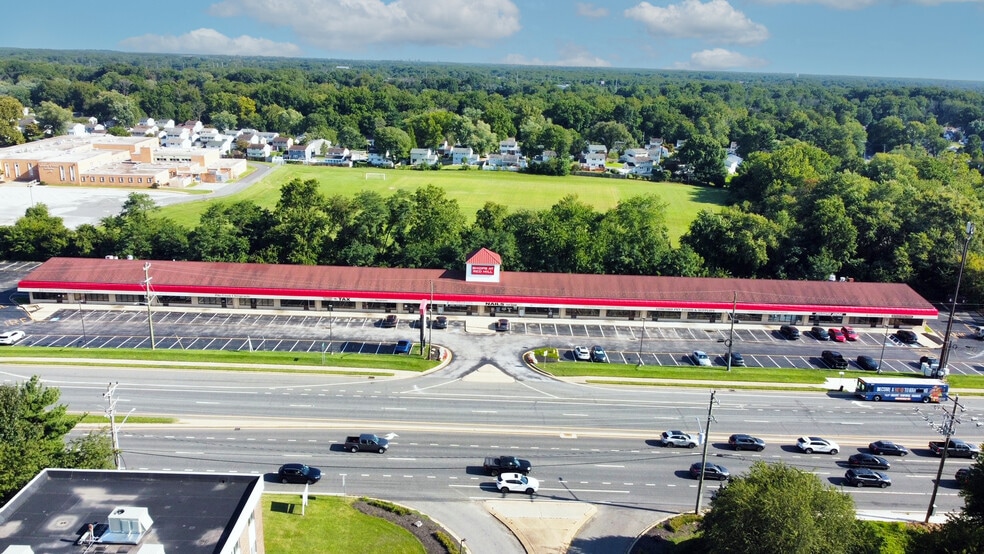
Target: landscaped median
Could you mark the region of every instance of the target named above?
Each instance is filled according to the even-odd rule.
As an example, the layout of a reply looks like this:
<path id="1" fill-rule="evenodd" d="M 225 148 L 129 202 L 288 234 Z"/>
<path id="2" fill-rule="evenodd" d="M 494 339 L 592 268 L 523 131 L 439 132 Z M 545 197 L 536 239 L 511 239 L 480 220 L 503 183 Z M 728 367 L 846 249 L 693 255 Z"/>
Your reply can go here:
<path id="1" fill-rule="evenodd" d="M 690 386 L 702 382 L 715 385 L 726 383 L 732 388 L 769 389 L 800 389 L 811 386 L 822 388 L 827 381 L 840 378 L 852 380 L 859 377 L 872 376 L 873 372 L 845 370 L 750 367 L 732 367 L 729 372 L 726 367 L 667 366 L 558 361 L 554 349 L 545 348 L 526 353 L 525 360 L 544 373 L 561 378 L 581 378 L 585 382 L 595 384 L 611 384 L 677 386 Z M 946 378 L 952 390 L 963 394 L 984 394 L 984 376 L 951 375 Z M 881 377 L 921 377 L 915 372 L 910 374 L 894 373 L 882 373 Z"/>
<path id="2" fill-rule="evenodd" d="M 238 371 L 315 372 L 337 374 L 379 376 L 393 376 L 392 371 L 423 372 L 437 367 L 441 362 L 437 360 L 425 360 L 419 356 L 419 346 L 414 347 L 413 355 L 404 355 L 306 352 L 189 350 L 107 349 L 18 347 L 18 346 L 0 348 L 0 363 L 96 365 L 112 362 L 137 362 L 144 367 L 159 362 L 169 368 L 180 369 L 216 369 Z"/>

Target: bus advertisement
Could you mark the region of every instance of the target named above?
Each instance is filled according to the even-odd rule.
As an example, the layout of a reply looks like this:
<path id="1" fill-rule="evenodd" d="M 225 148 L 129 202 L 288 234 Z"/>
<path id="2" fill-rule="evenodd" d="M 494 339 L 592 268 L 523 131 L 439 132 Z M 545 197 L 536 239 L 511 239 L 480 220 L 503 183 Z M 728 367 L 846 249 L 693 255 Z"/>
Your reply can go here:
<path id="1" fill-rule="evenodd" d="M 947 397 L 948 391 L 948 384 L 942 380 L 918 378 L 858 378 L 855 392 L 855 396 L 862 399 L 872 401 L 895 401 L 933 403 L 938 403 Z"/>

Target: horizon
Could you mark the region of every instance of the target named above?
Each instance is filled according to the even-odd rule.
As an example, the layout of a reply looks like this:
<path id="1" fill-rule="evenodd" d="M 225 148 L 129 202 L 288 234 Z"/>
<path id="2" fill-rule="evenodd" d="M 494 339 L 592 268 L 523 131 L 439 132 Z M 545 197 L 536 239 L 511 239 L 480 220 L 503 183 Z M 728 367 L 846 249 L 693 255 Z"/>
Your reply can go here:
<path id="1" fill-rule="evenodd" d="M 187 0 L 174 0 L 165 14 L 148 5 L 109 0 L 100 5 L 98 32 L 79 32 L 77 21 L 90 20 L 91 7 L 64 0 L 51 0 L 47 9 L 61 15 L 42 26 L 13 25 L 0 40 L 0 48 L 100 51 L 185 56 L 206 55 L 332 60 L 626 70 L 683 71 L 971 82 L 984 82 L 984 70 L 961 38 L 975 36 L 984 12 L 984 0 L 698 0 L 645 1 L 616 0 L 603 3 L 517 0 L 213 0 L 204 4 Z M 28 21 L 37 16 L 31 5 L 15 4 L 4 10 L 10 21 Z M 155 23 L 135 27 L 134 21 Z"/>

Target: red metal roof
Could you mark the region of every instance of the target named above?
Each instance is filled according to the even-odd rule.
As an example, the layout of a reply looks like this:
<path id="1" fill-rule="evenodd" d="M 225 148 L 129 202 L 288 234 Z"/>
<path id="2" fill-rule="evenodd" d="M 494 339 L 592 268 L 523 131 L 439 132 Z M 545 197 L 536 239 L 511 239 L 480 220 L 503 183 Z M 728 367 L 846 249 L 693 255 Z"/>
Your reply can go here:
<path id="1" fill-rule="evenodd" d="M 432 284 L 434 303 L 465 304 L 511 304 L 553 306 L 707 310 L 731 311 L 734 293 L 738 295 L 737 311 L 794 312 L 888 315 L 907 317 L 937 317 L 938 311 L 906 284 L 815 281 L 795 281 L 641 276 L 503 272 L 499 283 L 465 282 L 464 272 L 428 269 L 377 268 L 202 262 L 52 258 L 31 272 L 17 287 L 23 291 L 40 292 L 143 293 L 144 263 L 150 263 L 151 284 L 154 294 L 406 301 L 430 299 Z"/>
<path id="2" fill-rule="evenodd" d="M 501 257 L 496 253 L 484 247 L 478 250 L 466 259 L 466 264 L 491 265 L 501 265 Z"/>

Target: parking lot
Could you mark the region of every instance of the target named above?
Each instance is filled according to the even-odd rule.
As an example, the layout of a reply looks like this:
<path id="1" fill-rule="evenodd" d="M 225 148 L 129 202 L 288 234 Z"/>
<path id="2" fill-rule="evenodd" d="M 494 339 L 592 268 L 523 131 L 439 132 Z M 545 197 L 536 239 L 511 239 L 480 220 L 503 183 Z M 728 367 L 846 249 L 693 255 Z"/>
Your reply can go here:
<path id="1" fill-rule="evenodd" d="M 310 352 L 344 352 L 392 355 L 399 339 L 419 340 L 420 331 L 416 317 L 401 313 L 396 329 L 382 328 L 383 314 L 357 314 L 345 315 L 305 313 L 289 314 L 205 312 L 158 310 L 153 313 L 156 349 Z M 595 320 L 561 320 L 549 322 L 512 318 L 509 331 L 496 335 L 520 339 L 533 346 L 556 346 L 565 361 L 574 361 L 573 347 L 603 345 L 612 363 L 676 366 L 694 366 L 689 354 L 696 349 L 707 351 L 714 366 L 724 367 L 728 327 L 639 323 L 631 325 Z M 860 331 L 858 340 L 845 343 L 817 340 L 807 332 L 797 341 L 787 341 L 774 329 L 741 327 L 734 330 L 734 351 L 741 352 L 748 367 L 826 368 L 820 357 L 821 350 L 839 350 L 849 362 L 849 369 L 859 369 L 854 359 L 861 353 L 882 360 L 882 373 L 911 373 L 919 370 L 919 354 L 938 354 L 938 350 L 905 345 L 884 329 Z M 146 310 L 111 310 L 66 306 L 44 321 L 32 324 L 26 344 L 47 347 L 84 346 L 88 348 L 149 348 L 150 342 Z M 425 331 L 439 344 L 441 333 L 492 332 L 496 318 L 449 318 L 447 329 Z M 952 373 L 977 375 L 984 371 L 984 365 L 953 357 L 948 366 Z"/>

